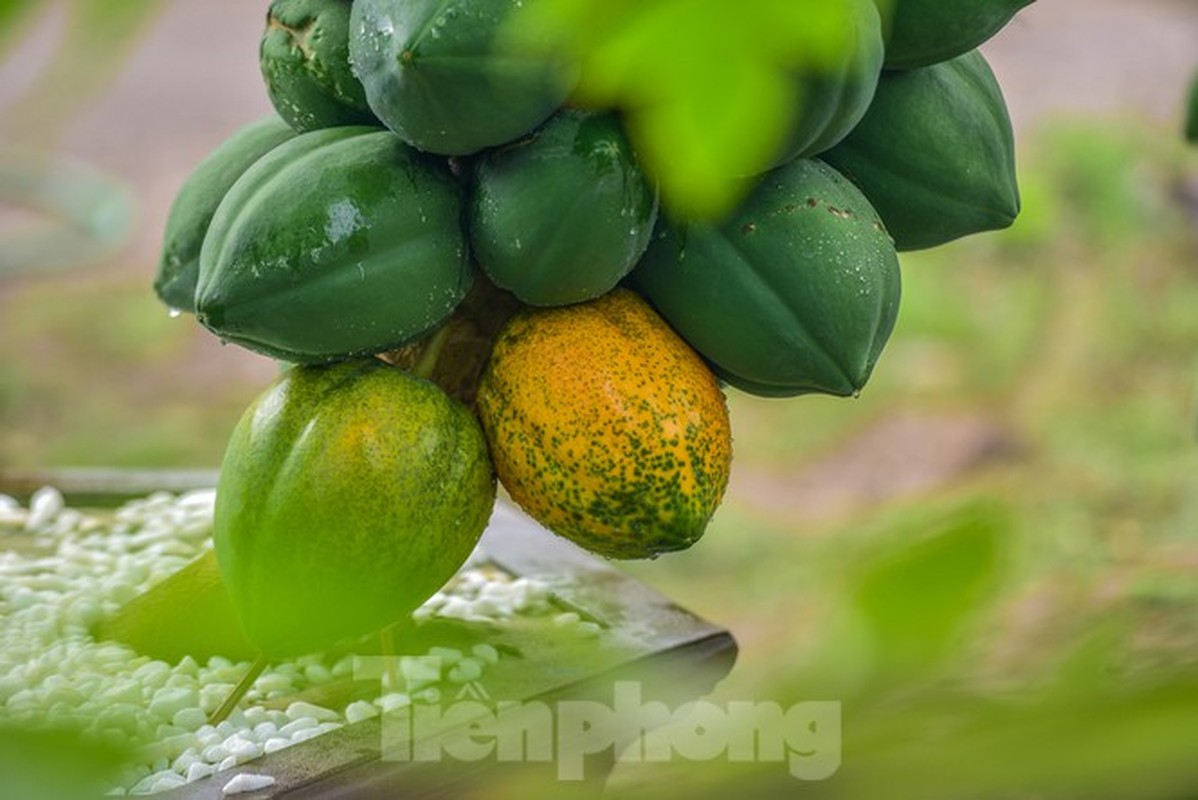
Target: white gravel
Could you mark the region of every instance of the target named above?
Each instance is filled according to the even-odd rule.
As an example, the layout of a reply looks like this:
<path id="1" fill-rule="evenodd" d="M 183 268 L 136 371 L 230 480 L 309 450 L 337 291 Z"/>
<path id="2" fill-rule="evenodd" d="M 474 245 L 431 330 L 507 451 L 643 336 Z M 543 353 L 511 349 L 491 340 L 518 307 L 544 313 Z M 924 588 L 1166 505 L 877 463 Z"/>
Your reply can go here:
<path id="1" fill-rule="evenodd" d="M 151 794 L 184 785 L 333 730 L 418 702 L 439 702 L 443 687 L 452 697 L 457 685 L 479 680 L 501 657 L 492 645 L 478 644 L 468 653 L 439 646 L 420 656 L 400 658 L 404 687 L 390 686 L 372 701 L 355 700 L 344 708 L 326 708 L 304 701 L 291 702 L 283 711 L 262 704 L 354 674 L 353 656 L 331 661 L 318 653 L 267 667 L 230 717 L 214 727 L 206 722 L 250 666 L 215 656 L 203 664 L 188 656 L 174 664 L 149 659 L 118 643 L 93 640 L 90 626 L 209 548 L 214 491 L 193 491 L 178 495 L 161 492 L 128 503 L 107 516 L 95 516 L 67 507 L 60 492 L 47 486 L 34 494 L 27 509 L 10 497 L 0 494 L 0 714 L 19 722 L 74 724 L 96 739 L 138 748 L 142 762 L 128 767 L 112 794 Z M 515 615 L 551 613 L 549 586 L 535 579 L 513 577 L 489 564 L 478 549 L 456 577 L 412 615 L 418 620 L 438 616 L 499 625 Z M 240 774 L 224 785 L 225 795 L 265 787 L 271 776 Z M 576 614 L 553 617 L 555 626 L 577 625 L 581 636 L 593 634 Z"/>

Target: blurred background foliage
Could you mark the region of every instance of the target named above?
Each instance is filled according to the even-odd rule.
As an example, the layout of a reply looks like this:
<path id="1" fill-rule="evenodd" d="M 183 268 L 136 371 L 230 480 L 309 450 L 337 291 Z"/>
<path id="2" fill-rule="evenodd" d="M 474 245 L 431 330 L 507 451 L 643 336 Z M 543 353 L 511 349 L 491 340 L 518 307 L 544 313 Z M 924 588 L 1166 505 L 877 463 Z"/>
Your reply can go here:
<path id="1" fill-rule="evenodd" d="M 778 402 L 730 395 L 737 454 L 732 488 L 705 539 L 690 551 L 624 569 L 702 615 L 730 627 L 742 647 L 739 663 L 713 700 L 844 701 L 844 756 L 834 780 L 797 786 L 779 765 L 736 768 L 723 762 L 619 765 L 612 794 L 804 795 L 869 798 L 916 793 L 922 798 L 1188 797 L 1198 782 L 1198 496 L 1195 347 L 1198 331 L 1198 156 L 1178 136 L 1178 126 L 1127 115 L 1043 119 L 1021 129 L 1018 150 L 1025 211 L 1012 229 L 904 257 L 904 298 L 897 329 L 864 395 L 856 401 L 817 397 Z M 133 247 L 117 250 L 132 226 L 129 187 L 102 171 L 71 164 L 62 197 L 78 201 L 91 174 L 99 196 L 127 204 L 83 246 L 60 247 L 80 225 L 55 219 L 61 208 L 21 181 L 69 162 L 52 154 L 72 116 L 113 77 L 164 3 L 91 0 L 51 4 L 0 0 L 0 45 L 12 53 L 47 25 L 61 42 L 22 92 L 8 92 L 0 109 L 0 262 L 31 237 L 50 246 L 41 265 L 88 269 L 0 274 L 0 469 L 51 466 L 215 466 L 240 411 L 274 374 L 273 363 L 217 346 L 189 318 L 171 319 L 149 290 L 162 207 L 199 155 L 252 114 L 207 120 L 214 133 L 199 146 L 180 130 L 168 190 L 143 208 Z M 250 57 L 224 87 L 257 82 Z M 266 109 L 264 93 L 258 93 L 235 109 Z M 251 48 L 258 31 L 239 32 L 238 46 Z M 146 81 L 143 62 L 127 81 Z"/>

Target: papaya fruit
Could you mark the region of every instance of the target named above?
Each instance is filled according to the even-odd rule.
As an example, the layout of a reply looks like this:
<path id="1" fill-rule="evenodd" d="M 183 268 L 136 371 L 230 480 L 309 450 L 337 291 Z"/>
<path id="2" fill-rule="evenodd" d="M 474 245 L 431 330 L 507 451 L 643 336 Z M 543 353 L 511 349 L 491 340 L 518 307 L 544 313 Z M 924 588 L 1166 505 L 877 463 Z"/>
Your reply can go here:
<path id="1" fill-rule="evenodd" d="M 295 132 L 280 118 L 271 116 L 241 128 L 203 160 L 188 177 L 176 196 L 167 219 L 162 250 L 153 286 L 158 297 L 172 309 L 190 312 L 195 311 L 195 293 L 199 270 L 199 258 L 203 240 L 218 206 L 237 179 L 256 161 L 272 149 L 295 136 Z"/>
<path id="2" fill-rule="evenodd" d="M 520 138 L 545 120 L 564 102 L 576 81 L 577 69 L 554 63 L 548 59 L 504 50 L 498 39 L 502 27 L 523 0 L 356 0 L 351 17 L 350 57 L 374 113 L 401 138 L 418 149 L 444 155 L 464 155 Z"/>
<path id="3" fill-rule="evenodd" d="M 345 0 L 273 0 L 268 10 L 266 27 L 260 42 L 259 60 L 269 99 L 279 115 L 298 132 L 345 125 L 379 125 L 378 121 L 370 110 L 363 87 L 352 71 L 349 61 L 349 21 L 351 4 Z"/>
<path id="4" fill-rule="evenodd" d="M 512 317 L 500 332 L 478 390 L 477 410 L 487 436 L 497 474 L 514 501 L 548 529 L 595 553 L 618 559 L 647 558 L 688 547 L 701 537 L 727 486 L 731 455 L 729 418 L 722 389 L 699 357 L 633 292 L 620 288 L 591 301 L 566 307 L 525 309 Z"/>
<path id="5" fill-rule="evenodd" d="M 765 396 L 789 396 L 818 392 L 844 396 L 857 393 L 866 383 L 895 323 L 901 291 L 897 254 L 883 225 L 865 197 L 848 180 L 818 160 L 796 160 L 767 174 L 729 220 L 717 224 L 662 219 L 653 242 L 631 276 L 631 282 L 725 381 L 749 393 Z"/>
<path id="6" fill-rule="evenodd" d="M 795 159 L 815 156 L 838 143 L 855 127 L 870 105 L 881 73 L 884 50 L 879 14 L 872 0 L 847 0 L 849 12 L 844 21 L 852 28 L 844 34 L 850 44 L 843 59 L 822 69 L 797 71 L 794 75 L 798 112 L 788 131 L 779 156 L 770 164 L 771 168 Z"/>
<path id="7" fill-rule="evenodd" d="M 846 140 L 820 156 L 856 184 L 875 206 L 900 251 L 933 247 L 969 234 L 1008 227 L 1019 213 L 1020 201 L 1015 169 L 1014 140 L 1009 115 L 999 86 L 982 55 L 974 50 L 956 59 L 920 69 L 884 74 L 870 110 Z"/>
<path id="8" fill-rule="evenodd" d="M 976 48 L 1003 28 L 1018 11 L 1030 4 L 1032 0 L 888 0 L 882 6 L 884 17 L 884 26 L 887 31 L 885 67 L 893 70 L 917 68 L 949 60 Z"/>
<path id="9" fill-rule="evenodd" d="M 215 215 L 202 248 L 196 298 L 197 318 L 218 336 L 258 352 L 293 363 L 318 363 L 391 349 L 425 334 L 443 321 L 469 290 L 473 275 L 461 223 L 462 189 L 445 164 L 420 154 L 383 129 L 340 126 L 299 135 L 254 164 L 229 191 Z"/>
<path id="10" fill-rule="evenodd" d="M 285 656 L 323 649 L 339 641 L 364 635 L 404 618 L 452 577 L 473 550 L 490 516 L 496 484 L 482 431 L 473 413 L 429 382 L 373 359 L 290 369 L 249 406 L 233 432 L 222 463 L 217 490 L 213 534 L 218 564 L 246 637 L 267 656 Z"/>
<path id="11" fill-rule="evenodd" d="M 658 214 L 657 193 L 643 174 L 615 115 L 565 108 L 525 139 L 481 154 L 475 165 L 468 215 L 471 244 L 476 260 L 497 286 L 509 290 L 525 303 L 536 305 L 561 305 L 589 300 L 608 291 L 630 271 L 647 246 Z"/>

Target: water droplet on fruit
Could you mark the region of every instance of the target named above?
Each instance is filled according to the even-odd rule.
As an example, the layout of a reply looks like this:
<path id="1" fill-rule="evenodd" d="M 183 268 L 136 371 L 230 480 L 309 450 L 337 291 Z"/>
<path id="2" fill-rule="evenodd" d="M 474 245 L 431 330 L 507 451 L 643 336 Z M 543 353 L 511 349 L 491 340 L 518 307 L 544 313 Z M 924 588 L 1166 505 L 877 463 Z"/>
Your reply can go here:
<path id="1" fill-rule="evenodd" d="M 169 310 L 168 314 L 170 318 L 178 318 L 183 313 L 180 309 L 171 307 Z"/>

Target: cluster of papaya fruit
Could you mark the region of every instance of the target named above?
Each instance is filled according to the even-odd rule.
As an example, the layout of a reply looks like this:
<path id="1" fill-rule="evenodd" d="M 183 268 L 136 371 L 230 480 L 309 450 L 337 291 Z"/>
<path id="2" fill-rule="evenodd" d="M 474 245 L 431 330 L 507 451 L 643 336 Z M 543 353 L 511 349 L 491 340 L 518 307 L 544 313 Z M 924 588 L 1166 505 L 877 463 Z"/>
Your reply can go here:
<path id="1" fill-rule="evenodd" d="M 900 289 L 897 251 L 927 247 L 1011 223 L 1018 210 L 1011 128 L 999 87 L 977 47 L 1031 0 L 843 0 L 849 44 L 836 68 L 793 75 L 801 106 L 781 148 L 734 213 L 720 221 L 677 218 L 660 206 L 651 164 L 640 163 L 615 111 L 573 107 L 570 96 L 585 62 L 514 53 L 499 43 L 519 0 L 273 0 L 261 44 L 261 69 L 277 115 L 239 131 L 201 163 L 181 190 L 170 214 L 155 290 L 171 308 L 192 313 L 219 338 L 294 365 L 245 414 L 228 448 L 218 489 L 216 547 L 225 579 L 255 642 L 290 641 L 285 616 L 319 629 L 331 596 L 357 593 L 362 633 L 415 606 L 458 567 L 485 526 L 498 476 L 514 499 L 547 527 L 604 556 L 635 559 L 689 546 L 702 534 L 727 485 L 732 442 L 722 383 L 761 396 L 854 395 L 864 386 L 895 323 Z M 396 600 L 396 575 L 412 588 Z"/>

